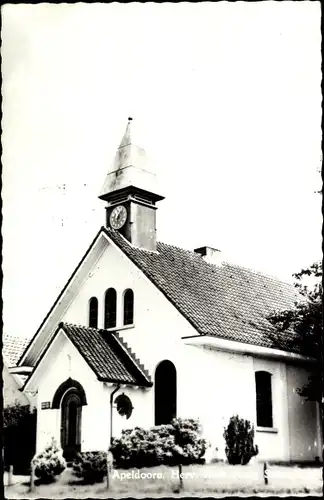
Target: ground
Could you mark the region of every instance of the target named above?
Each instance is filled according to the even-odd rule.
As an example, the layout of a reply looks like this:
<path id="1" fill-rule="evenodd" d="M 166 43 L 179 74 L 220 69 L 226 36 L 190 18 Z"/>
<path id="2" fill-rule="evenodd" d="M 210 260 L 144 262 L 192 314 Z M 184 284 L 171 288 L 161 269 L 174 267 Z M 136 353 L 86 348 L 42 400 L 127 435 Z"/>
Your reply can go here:
<path id="1" fill-rule="evenodd" d="M 276 494 L 310 494 L 322 496 L 322 467 L 274 466 L 269 466 L 269 485 L 264 484 L 262 463 L 255 462 L 246 466 L 233 466 L 223 463 L 187 466 L 183 466 L 183 491 L 179 495 L 220 496 L 242 493 L 251 494 L 263 493 Z M 178 467 L 171 467 L 161 466 L 148 469 L 113 470 L 110 477 L 111 483 L 109 498 L 136 497 L 142 497 L 147 494 L 151 497 L 164 495 L 169 496 L 175 494 L 179 496 L 175 491 L 179 486 Z M 72 476 L 71 469 L 67 469 L 57 481 L 50 485 L 37 485 L 34 493 L 29 493 L 29 477 L 20 478 L 20 482 L 6 488 L 5 498 L 107 498 L 108 494 L 105 481 L 99 484 L 91 485 L 82 485 Z M 136 473 L 144 474 L 142 478 L 136 477 Z M 127 478 L 126 474 L 131 474 Z"/>

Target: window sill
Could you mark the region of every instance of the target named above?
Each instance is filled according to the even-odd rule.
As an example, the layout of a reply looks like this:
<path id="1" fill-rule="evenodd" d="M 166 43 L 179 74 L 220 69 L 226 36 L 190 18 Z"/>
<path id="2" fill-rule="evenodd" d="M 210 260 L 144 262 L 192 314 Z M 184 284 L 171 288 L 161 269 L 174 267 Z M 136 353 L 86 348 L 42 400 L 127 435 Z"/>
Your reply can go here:
<path id="1" fill-rule="evenodd" d="M 256 432 L 273 433 L 278 433 L 278 429 L 277 428 L 269 427 L 256 427 Z"/>
<path id="2" fill-rule="evenodd" d="M 124 325 L 117 327 L 118 326 L 111 328 L 107 328 L 106 331 L 113 332 L 117 332 L 128 329 L 135 328 L 135 324 L 134 323 L 129 325 Z"/>

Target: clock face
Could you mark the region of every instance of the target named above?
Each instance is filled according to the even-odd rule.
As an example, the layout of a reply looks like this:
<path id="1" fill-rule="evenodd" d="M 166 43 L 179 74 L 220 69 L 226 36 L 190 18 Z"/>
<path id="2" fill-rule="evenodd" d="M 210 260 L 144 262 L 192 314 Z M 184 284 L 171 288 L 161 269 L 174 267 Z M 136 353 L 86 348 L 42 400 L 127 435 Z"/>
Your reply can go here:
<path id="1" fill-rule="evenodd" d="M 126 209 L 123 205 L 119 205 L 113 209 L 110 215 L 110 224 L 113 229 L 119 229 L 125 224 L 127 217 L 127 211 Z"/>

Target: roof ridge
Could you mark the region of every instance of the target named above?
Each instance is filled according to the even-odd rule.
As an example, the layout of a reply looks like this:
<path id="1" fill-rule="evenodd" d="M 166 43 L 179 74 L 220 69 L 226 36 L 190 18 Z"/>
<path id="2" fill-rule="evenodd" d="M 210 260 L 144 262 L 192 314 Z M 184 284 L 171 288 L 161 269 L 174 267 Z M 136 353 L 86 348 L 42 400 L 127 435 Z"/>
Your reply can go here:
<path id="1" fill-rule="evenodd" d="M 157 241 L 157 245 L 158 244 L 174 248 L 175 249 L 188 253 L 193 254 L 191 255 L 196 255 L 196 256 L 201 258 L 201 255 L 197 253 L 193 250 L 188 248 L 184 248 L 173 244 L 160 241 Z"/>
<path id="2" fill-rule="evenodd" d="M 273 280 L 277 282 L 282 283 L 291 287 L 293 287 L 293 283 L 288 282 L 283 280 L 279 278 L 274 275 L 264 272 L 266 271 L 259 270 L 233 262 L 225 259 L 221 262 L 226 266 L 231 266 L 251 272 L 259 276 L 263 276 Z M 188 253 L 202 257 L 193 250 L 184 248 L 173 244 L 167 243 L 159 241 L 157 243 L 164 246 L 171 247 L 180 251 Z M 220 266 L 208 260 L 203 260 L 204 263 L 213 267 L 218 267 Z"/>
<path id="3" fill-rule="evenodd" d="M 293 289 L 294 288 L 294 284 L 282 280 L 274 275 L 269 274 L 263 271 L 260 271 L 253 268 L 248 267 L 238 264 L 231 262 L 227 261 L 223 263 L 229 267 L 231 266 L 237 268 L 248 271 L 259 276 L 263 276 L 272 280 L 278 283 L 284 284 L 292 288 Z"/>

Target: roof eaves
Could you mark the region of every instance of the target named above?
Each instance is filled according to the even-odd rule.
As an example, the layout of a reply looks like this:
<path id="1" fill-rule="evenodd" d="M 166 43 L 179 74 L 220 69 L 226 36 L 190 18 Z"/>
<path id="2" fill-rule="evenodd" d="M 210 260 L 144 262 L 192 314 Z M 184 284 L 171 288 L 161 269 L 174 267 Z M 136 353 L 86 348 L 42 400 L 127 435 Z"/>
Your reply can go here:
<path id="1" fill-rule="evenodd" d="M 142 384 L 138 382 L 134 382 L 128 381 L 127 382 L 121 381 L 118 379 L 113 379 L 106 377 L 104 377 L 100 376 L 99 378 L 98 376 L 98 381 L 103 382 L 114 384 L 118 384 L 127 386 L 138 387 L 150 387 L 154 384 L 152 383 L 148 384 Z"/>

